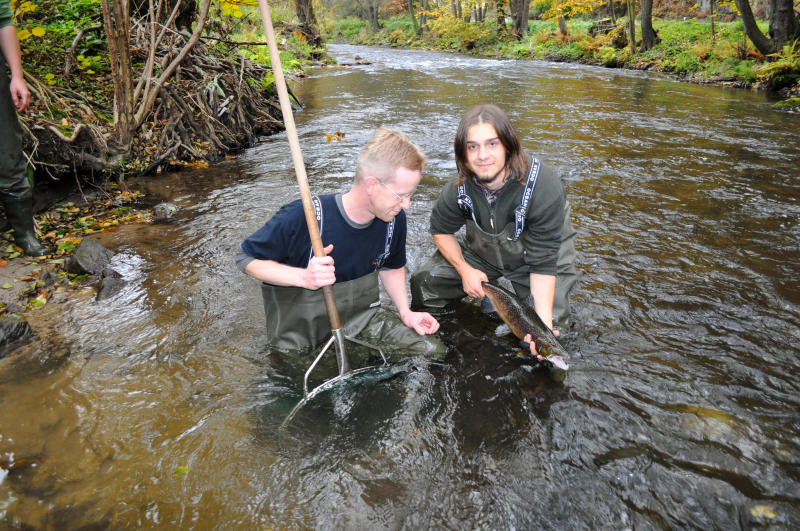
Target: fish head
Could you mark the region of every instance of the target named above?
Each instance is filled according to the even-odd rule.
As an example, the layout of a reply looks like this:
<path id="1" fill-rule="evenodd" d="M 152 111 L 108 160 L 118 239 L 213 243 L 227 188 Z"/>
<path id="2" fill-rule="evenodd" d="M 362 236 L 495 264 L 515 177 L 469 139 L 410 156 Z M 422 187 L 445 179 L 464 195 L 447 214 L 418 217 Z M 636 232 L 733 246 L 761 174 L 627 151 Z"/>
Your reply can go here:
<path id="1" fill-rule="evenodd" d="M 569 366 L 563 358 L 562 356 L 556 356 L 558 355 L 546 358 L 555 368 L 564 371 L 568 370 Z"/>
<path id="2" fill-rule="evenodd" d="M 538 353 L 545 357 L 555 368 L 566 371 L 569 367 L 565 360 L 566 352 L 556 344 L 538 344 L 539 348 L 537 349 Z"/>

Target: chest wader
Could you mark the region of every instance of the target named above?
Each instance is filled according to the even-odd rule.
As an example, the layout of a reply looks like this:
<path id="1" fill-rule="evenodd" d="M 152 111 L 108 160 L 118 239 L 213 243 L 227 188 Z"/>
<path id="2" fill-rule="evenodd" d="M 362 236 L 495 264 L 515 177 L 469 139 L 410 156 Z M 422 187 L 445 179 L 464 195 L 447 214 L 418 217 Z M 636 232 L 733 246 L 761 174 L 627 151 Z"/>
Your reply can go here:
<path id="1" fill-rule="evenodd" d="M 264 303 L 269 346 L 284 350 L 310 349 L 320 344 L 330 336 L 331 331 L 322 290 L 310 290 L 294 287 L 276 286 L 262 282 L 262 295 Z M 378 257 L 372 260 L 374 271 L 362 277 L 348 281 L 338 282 L 333 285 L 334 296 L 342 324 L 343 334 L 352 338 L 363 330 L 380 307 L 379 293 L 378 272 L 388 258 L 394 231 L 394 218 L 387 226 L 384 249 Z M 324 223 L 323 209 L 319 197 L 313 196 L 312 201 L 320 232 L 322 234 Z M 313 249 L 309 254 L 308 261 L 313 257 Z"/>
<path id="2" fill-rule="evenodd" d="M 23 154 L 22 145 L 22 132 L 10 92 L 10 80 L 6 70 L 6 62 L 0 53 L 0 132 L 0 193 L 0 202 L 4 206 L 6 219 L 14 230 L 14 239 L 16 244 L 21 247 L 27 256 L 42 256 L 49 252 L 36 238 L 33 219 L 33 191 L 27 177 L 27 161 Z M 9 230 L 5 226 L 2 231 Z"/>
<path id="3" fill-rule="evenodd" d="M 475 219 L 472 202 L 463 184 L 457 187 L 457 203 L 467 219 L 465 225 L 465 236 L 458 238 L 462 253 L 468 264 L 485 272 L 490 282 L 504 275 L 511 282 L 515 292 L 520 298 L 525 299 L 530 295 L 530 270 L 525 264 L 525 250 L 520 238 L 540 166 L 540 162 L 533 158 L 520 205 L 515 210 L 515 221 L 509 224 L 497 235 L 482 230 Z M 464 294 L 460 277 L 453 267 L 437 251 L 429 262 L 424 265 L 411 279 L 412 296 L 414 303 L 429 306 L 444 306 L 447 301 L 462 298 Z M 570 220 L 571 208 L 567 202 L 557 264 L 556 292 L 554 300 L 554 323 L 565 325 L 569 314 L 568 295 L 577 277 L 574 266 L 574 241 L 575 233 Z"/>
<path id="4" fill-rule="evenodd" d="M 283 350 L 310 349 L 324 342 L 330 337 L 331 331 L 322 291 L 291 287 L 278 286 L 262 283 L 262 294 L 265 311 L 267 332 L 270 346 Z M 349 281 L 334 283 L 333 290 L 345 335 L 353 336 L 359 333 L 378 310 L 380 305 L 379 294 L 378 275 L 376 271 L 363 277 Z"/>

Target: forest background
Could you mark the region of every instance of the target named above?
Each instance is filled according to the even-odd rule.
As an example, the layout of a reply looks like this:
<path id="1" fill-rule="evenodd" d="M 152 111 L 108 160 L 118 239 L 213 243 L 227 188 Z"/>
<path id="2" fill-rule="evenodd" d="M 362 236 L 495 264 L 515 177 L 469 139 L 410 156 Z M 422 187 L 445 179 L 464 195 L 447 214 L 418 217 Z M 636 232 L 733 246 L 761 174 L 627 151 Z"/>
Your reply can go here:
<path id="1" fill-rule="evenodd" d="M 282 127 L 256 0 L 12 0 L 27 80 L 34 97 L 30 111 L 22 117 L 26 151 L 37 182 L 73 176 L 80 180 L 94 182 L 212 162 L 253 144 L 260 137 Z M 641 0 L 346 0 L 299 0 L 270 3 L 274 25 L 278 28 L 284 70 L 291 75 L 303 75 L 303 68 L 328 62 L 323 43 L 332 41 L 441 49 L 496 57 L 537 58 L 672 72 L 693 81 L 760 87 L 796 97 L 800 70 L 800 1 L 791 0 Z"/>

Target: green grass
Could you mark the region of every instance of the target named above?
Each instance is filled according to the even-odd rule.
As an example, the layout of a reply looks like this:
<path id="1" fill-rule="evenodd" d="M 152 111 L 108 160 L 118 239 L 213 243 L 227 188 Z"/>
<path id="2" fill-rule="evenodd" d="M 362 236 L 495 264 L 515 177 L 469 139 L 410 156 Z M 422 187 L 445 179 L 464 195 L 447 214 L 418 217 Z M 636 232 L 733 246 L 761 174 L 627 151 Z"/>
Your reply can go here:
<path id="1" fill-rule="evenodd" d="M 682 20 L 654 19 L 653 24 L 661 41 L 645 53 L 638 50 L 641 44 L 641 29 L 637 26 L 637 53 L 631 53 L 629 47 L 615 48 L 607 36 L 588 34 L 593 21 L 586 19 L 568 20 L 569 36 L 562 36 L 554 21 L 530 21 L 528 34 L 521 40 L 497 38 L 495 20 L 481 24 L 450 20 L 432 21 L 423 36 L 415 35 L 409 18 L 405 15 L 386 20 L 382 31 L 374 32 L 363 21 L 352 18 L 325 23 L 328 39 L 339 37 L 351 43 L 418 47 L 455 51 L 486 56 L 518 58 L 556 58 L 593 64 L 670 72 L 699 79 L 737 81 L 745 85 L 761 80 L 770 87 L 771 75 L 780 76 L 779 83 L 782 87 L 800 78 L 800 67 L 795 66 L 798 51 L 794 48 L 785 51 L 771 63 L 762 58 L 749 41 L 744 41 L 742 22 L 716 22 L 713 38 L 709 21 L 692 19 Z M 765 33 L 768 25 L 761 20 L 760 27 Z"/>

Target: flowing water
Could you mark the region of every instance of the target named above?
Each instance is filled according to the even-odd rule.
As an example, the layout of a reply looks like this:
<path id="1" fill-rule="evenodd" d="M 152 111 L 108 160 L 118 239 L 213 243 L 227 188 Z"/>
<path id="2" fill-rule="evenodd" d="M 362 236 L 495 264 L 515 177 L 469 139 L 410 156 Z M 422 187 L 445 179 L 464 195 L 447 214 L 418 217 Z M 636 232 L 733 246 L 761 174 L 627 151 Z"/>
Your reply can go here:
<path id="1" fill-rule="evenodd" d="M 232 258 L 239 243 L 298 192 L 284 133 L 271 137 L 234 159 L 209 168 L 132 181 L 154 201 L 171 200 L 181 208 L 170 224 L 126 227 L 99 240 L 117 252 L 113 264 L 128 282 L 117 298 L 98 303 L 91 292 L 54 301 L 29 316 L 33 327 L 59 326 L 0 366 L 0 513 L 4 526 L 192 528 L 464 528 L 505 529 L 798 528 L 800 524 L 800 327 L 800 117 L 773 112 L 767 95 L 685 84 L 661 76 L 547 62 L 484 59 L 437 53 L 335 45 L 330 51 L 344 63 L 359 55 L 372 65 L 319 69 L 292 87 L 306 107 L 295 115 L 313 192 L 345 191 L 350 184 L 358 150 L 381 124 L 402 129 L 428 153 L 430 163 L 409 214 L 408 265 L 412 271 L 433 252 L 426 219 L 440 188 L 454 173 L 452 141 L 460 115 L 472 104 L 494 101 L 509 113 L 529 151 L 560 169 L 572 206 L 582 279 L 573 296 L 573 324 L 561 334 L 572 367 L 562 382 L 517 355 L 518 342 L 472 304 L 460 303 L 439 314 L 449 353 L 442 365 L 418 361 L 319 395 L 281 432 L 277 428 L 302 395 L 302 372 L 311 359 L 289 363 L 264 349 L 263 314 L 258 284 L 236 270 Z M 338 130 L 346 141 L 325 141 Z"/>

